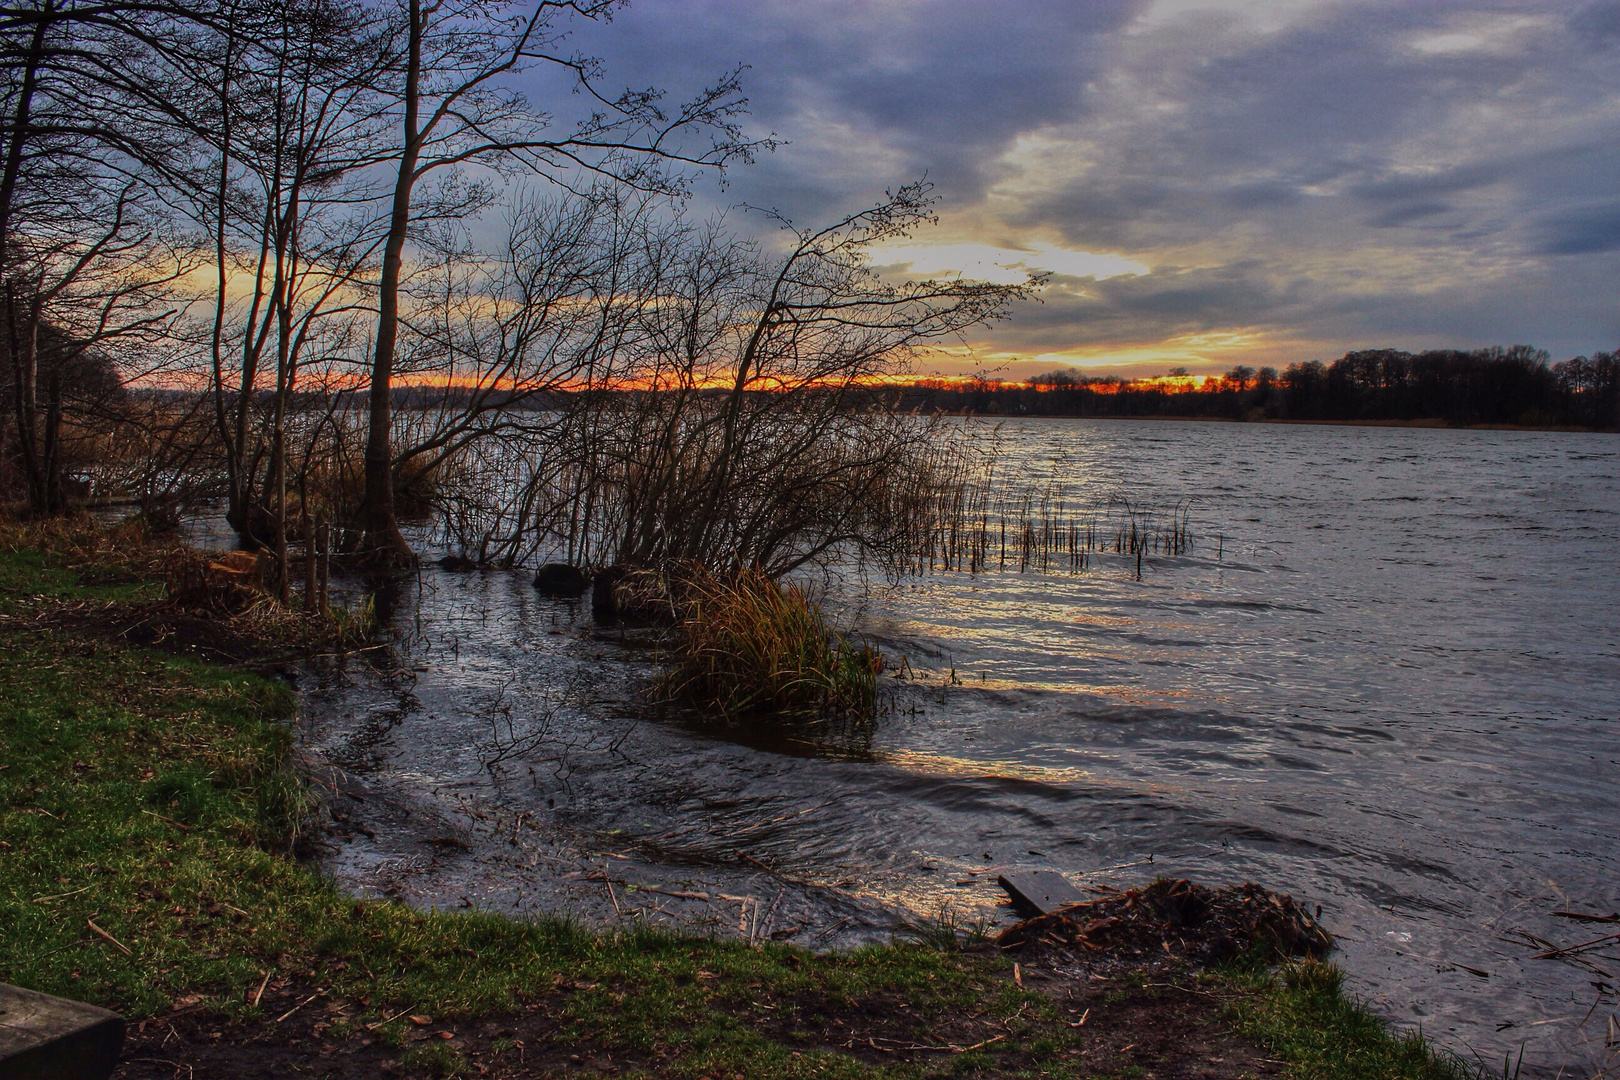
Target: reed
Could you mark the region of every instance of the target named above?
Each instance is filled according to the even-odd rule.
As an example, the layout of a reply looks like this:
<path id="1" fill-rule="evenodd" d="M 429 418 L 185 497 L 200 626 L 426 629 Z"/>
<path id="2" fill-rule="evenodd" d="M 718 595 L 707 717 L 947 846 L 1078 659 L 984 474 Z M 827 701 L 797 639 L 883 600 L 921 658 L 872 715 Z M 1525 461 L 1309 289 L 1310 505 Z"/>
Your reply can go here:
<path id="1" fill-rule="evenodd" d="M 562 413 L 502 442 L 467 447 L 446 459 L 435 472 L 436 543 L 484 565 L 515 566 L 558 560 L 589 567 L 628 566 L 663 571 L 698 563 L 719 574 L 758 566 L 777 579 L 807 566 L 875 568 L 893 579 L 939 572 L 1082 573 L 1094 569 L 1101 555 L 1120 556 L 1139 577 L 1147 558 L 1190 556 L 1195 550 L 1191 498 L 1166 507 L 1121 494 L 1099 500 L 1078 497 L 1057 480 L 1034 484 L 1011 473 L 996 430 L 954 427 L 914 417 L 796 411 L 774 401 L 749 420 L 748 453 L 720 468 L 721 418 L 707 399 L 677 402 L 665 395 L 614 398 L 574 416 Z"/>
<path id="2" fill-rule="evenodd" d="M 733 720 L 767 715 L 869 719 L 877 714 L 881 653 L 831 630 L 820 608 L 799 585 L 780 583 L 756 568 L 721 576 L 696 568 L 683 575 L 680 625 L 672 665 L 660 683 L 665 697 Z"/>
<path id="3" fill-rule="evenodd" d="M 1098 506 L 1072 505 L 1061 485 L 1049 484 L 1037 490 L 1000 485 L 992 474 L 956 470 L 944 483 L 934 480 L 934 496 L 911 499 L 908 534 L 893 549 L 901 556 L 893 569 L 898 575 L 948 571 L 974 574 L 996 571 L 1080 573 L 1094 568 L 1097 555 L 1109 553 L 1134 560 L 1139 575 L 1143 557 L 1192 555 L 1196 543 L 1191 525 L 1191 499 L 1182 499 L 1167 511 L 1117 496 Z"/>

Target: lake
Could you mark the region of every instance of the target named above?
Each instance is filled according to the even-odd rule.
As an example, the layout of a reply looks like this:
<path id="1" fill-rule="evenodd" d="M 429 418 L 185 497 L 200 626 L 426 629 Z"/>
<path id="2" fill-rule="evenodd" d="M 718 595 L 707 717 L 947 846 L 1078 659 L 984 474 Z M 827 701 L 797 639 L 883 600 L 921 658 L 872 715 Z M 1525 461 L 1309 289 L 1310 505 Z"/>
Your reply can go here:
<path id="1" fill-rule="evenodd" d="M 1601 936 L 1606 927 L 1553 914 L 1620 909 L 1620 438 L 1601 434 L 1019 418 L 1000 425 L 1001 475 L 1014 484 L 1061 484 L 1071 505 L 1191 506 L 1192 554 L 1143 560 L 1102 554 L 1083 572 L 938 572 L 901 579 L 818 579 L 830 611 L 881 645 L 890 669 L 889 708 L 871 732 L 746 733 L 648 712 L 637 691 L 657 669 L 655 645 L 590 623 L 589 607 L 539 597 L 523 572 L 456 575 L 433 568 L 388 613 L 401 640 L 382 675 L 353 663 L 305 680 L 304 744 L 329 781 L 339 822 L 322 864 L 350 889 L 422 903 L 532 913 L 562 909 L 601 923 L 644 921 L 822 946 L 884 937 L 921 918 L 1009 920 L 993 872 L 1010 866 L 1058 869 L 1080 883 L 1135 884 L 1162 873 L 1218 884 L 1251 879 L 1320 907 L 1355 993 L 1454 1051 L 1496 1062 L 1525 1045 L 1525 1076 L 1602 1066 L 1607 1018 L 1620 1011 L 1620 947 L 1536 960 L 1535 953 Z"/>

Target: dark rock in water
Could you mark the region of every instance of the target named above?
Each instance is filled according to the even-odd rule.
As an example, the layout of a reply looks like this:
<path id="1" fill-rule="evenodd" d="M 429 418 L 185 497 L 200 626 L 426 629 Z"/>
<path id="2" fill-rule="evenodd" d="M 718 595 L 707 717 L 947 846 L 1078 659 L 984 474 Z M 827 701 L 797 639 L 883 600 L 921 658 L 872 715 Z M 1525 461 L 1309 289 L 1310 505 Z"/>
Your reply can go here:
<path id="1" fill-rule="evenodd" d="M 1332 939 L 1303 906 L 1288 896 L 1276 894 L 1251 883 L 1214 890 L 1185 880 L 1160 879 L 1145 887 L 1122 892 L 1100 888 L 1101 897 L 1026 919 L 1003 932 L 996 942 L 1001 949 L 1056 948 L 1098 958 L 1154 957 L 1180 959 L 1200 964 L 1216 963 L 1251 950 L 1267 957 L 1318 956 L 1332 949 Z"/>
<path id="2" fill-rule="evenodd" d="M 591 578 L 583 569 L 564 563 L 546 563 L 539 568 L 534 579 L 534 587 L 545 595 L 561 597 L 577 597 L 591 585 Z"/>
<path id="3" fill-rule="evenodd" d="M 447 555 L 438 560 L 438 566 L 447 571 L 461 573 L 469 572 L 479 569 L 479 563 L 464 555 L 457 554 L 453 555 Z"/>
<path id="4" fill-rule="evenodd" d="M 618 615 L 614 594 L 614 587 L 625 574 L 625 567 L 615 565 L 597 572 L 592 581 L 592 609 L 594 618 L 599 622 L 613 622 Z"/>
<path id="5" fill-rule="evenodd" d="M 615 565 L 597 573 L 592 584 L 592 612 L 598 622 L 626 621 L 648 625 L 667 625 L 675 622 L 675 608 L 667 580 L 656 571 L 640 567 Z"/>

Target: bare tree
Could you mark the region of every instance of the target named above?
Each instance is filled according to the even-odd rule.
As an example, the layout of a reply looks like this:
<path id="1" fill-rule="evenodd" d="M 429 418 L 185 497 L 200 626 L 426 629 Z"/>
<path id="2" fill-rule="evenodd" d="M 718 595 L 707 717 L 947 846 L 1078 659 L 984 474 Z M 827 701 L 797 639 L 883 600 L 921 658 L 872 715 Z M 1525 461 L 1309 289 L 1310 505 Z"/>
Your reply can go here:
<path id="1" fill-rule="evenodd" d="M 398 138 L 393 157 L 394 180 L 377 294 L 378 321 L 369 382 L 369 425 L 361 522 L 364 552 L 382 566 L 411 560 L 411 552 L 398 527 L 395 506 L 392 395 L 399 340 L 401 283 L 406 270 L 406 245 L 423 210 L 418 185 L 434 174 L 449 178 L 430 194 L 441 203 L 432 213 L 474 212 L 485 204 L 494 188 L 488 180 L 459 183 L 470 166 L 487 178 L 524 170 L 565 183 L 582 174 L 602 174 L 644 190 L 674 191 L 683 181 L 670 167 L 721 166 L 750 153 L 755 145 L 743 140 L 736 121 L 745 104 L 735 71 L 673 111 L 666 111 L 656 92 L 632 91 L 611 99 L 599 93 L 594 62 L 562 51 L 570 19 L 605 19 L 620 5 L 620 0 L 536 0 L 526 8 L 499 0 L 400 0 L 395 12 L 396 58 L 389 89 Z M 535 108 L 511 86 L 511 76 L 537 64 L 570 74 L 592 111 L 563 132 L 554 131 L 554 117 Z M 707 139 L 693 149 L 691 138 Z"/>
<path id="2" fill-rule="evenodd" d="M 896 536 L 916 479 L 935 471 L 936 444 L 929 424 L 884 408 L 873 386 L 903 370 L 915 349 L 1001 315 L 1029 289 L 962 280 L 887 282 L 868 266 L 866 249 L 931 220 L 931 198 L 925 185 L 912 185 L 874 206 L 813 232 L 786 228 L 787 250 L 770 256 L 717 221 L 695 223 L 673 214 L 633 231 L 637 252 L 615 251 L 618 295 L 639 300 L 612 322 L 612 347 L 577 353 L 570 380 L 553 396 L 549 423 L 493 453 L 457 460 L 459 489 L 476 491 L 487 529 L 520 530 L 493 545 L 528 556 L 548 552 L 588 565 L 669 569 L 695 563 L 721 572 L 757 566 L 776 576 L 848 548 L 877 549 Z M 490 545 L 467 514 L 460 537 Z"/>
<path id="3" fill-rule="evenodd" d="M 0 60 L 3 64 L 4 124 L 0 171 L 0 277 L 4 291 L 0 348 L 5 354 L 17 460 L 32 511 L 51 514 L 64 508 L 61 441 L 70 388 L 86 368 L 104 373 L 118 339 L 152 342 L 181 307 L 174 287 L 194 263 L 186 244 L 147 209 L 150 189 L 128 111 L 124 80 L 106 72 L 140 65 L 143 42 L 123 29 L 137 9 L 118 4 L 91 5 L 41 0 L 0 7 Z"/>

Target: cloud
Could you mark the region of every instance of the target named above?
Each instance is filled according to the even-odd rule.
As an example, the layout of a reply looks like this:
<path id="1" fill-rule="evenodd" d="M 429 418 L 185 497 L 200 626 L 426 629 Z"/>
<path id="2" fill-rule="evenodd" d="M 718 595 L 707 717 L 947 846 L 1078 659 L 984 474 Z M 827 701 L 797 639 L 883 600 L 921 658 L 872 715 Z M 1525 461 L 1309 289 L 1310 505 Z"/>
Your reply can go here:
<path id="1" fill-rule="evenodd" d="M 1586 6 L 1570 19 L 1570 29 L 1596 49 L 1612 47 L 1620 40 L 1620 0 L 1600 0 Z"/>
<path id="2" fill-rule="evenodd" d="M 747 82 L 758 129 L 779 132 L 790 144 L 764 162 L 757 175 L 737 178 L 738 186 L 754 200 L 796 211 L 825 210 L 822 201 L 867 194 L 926 173 L 960 200 L 976 198 L 987 181 L 981 167 L 1029 126 L 1066 120 L 1083 113 L 1085 88 L 1104 63 L 1102 52 L 1115 34 L 1137 16 L 1142 0 L 1029 0 L 1007 5 L 959 0 L 662 0 L 635 5 L 608 25 L 584 27 L 575 40 L 580 49 L 603 56 L 608 79 L 692 88 L 733 63 L 750 64 Z M 790 171 L 814 177 L 807 206 L 771 198 L 777 180 Z M 884 169 L 863 167 L 877 157 Z"/>
<path id="3" fill-rule="evenodd" d="M 1145 355 L 1155 341 L 1180 360 L 1199 347 L 1229 361 L 1234 349 L 1332 351 L 1384 343 L 1405 347 L 1531 341 L 1566 355 L 1620 343 L 1612 291 L 1620 253 L 1620 0 L 1402 0 L 1031 0 L 1017 5 L 965 0 L 645 0 L 576 43 L 604 57 L 610 79 L 689 92 L 732 63 L 746 61 L 756 129 L 791 141 L 708 198 L 773 206 L 806 225 L 880 197 L 883 190 L 927 172 L 943 198 L 941 228 L 876 256 L 905 273 L 964 272 L 1001 280 L 1047 271 L 1061 287 L 974 341 L 985 356 Z"/>
<path id="4" fill-rule="evenodd" d="M 1028 248 L 1004 248 L 982 243 L 935 244 L 916 242 L 878 247 L 871 252 L 874 265 L 900 273 L 929 276 L 954 275 L 1002 284 L 1019 284 L 1036 274 L 1047 274 L 1079 281 L 1097 281 L 1124 275 L 1143 275 L 1150 272 L 1145 264 L 1114 254 L 1072 250 L 1041 242 L 1032 243 Z"/>
<path id="5" fill-rule="evenodd" d="M 1576 255 L 1620 250 L 1620 201 L 1612 201 L 1562 212 L 1546 218 L 1540 223 L 1538 231 L 1542 239 L 1540 250 L 1550 255 Z"/>

